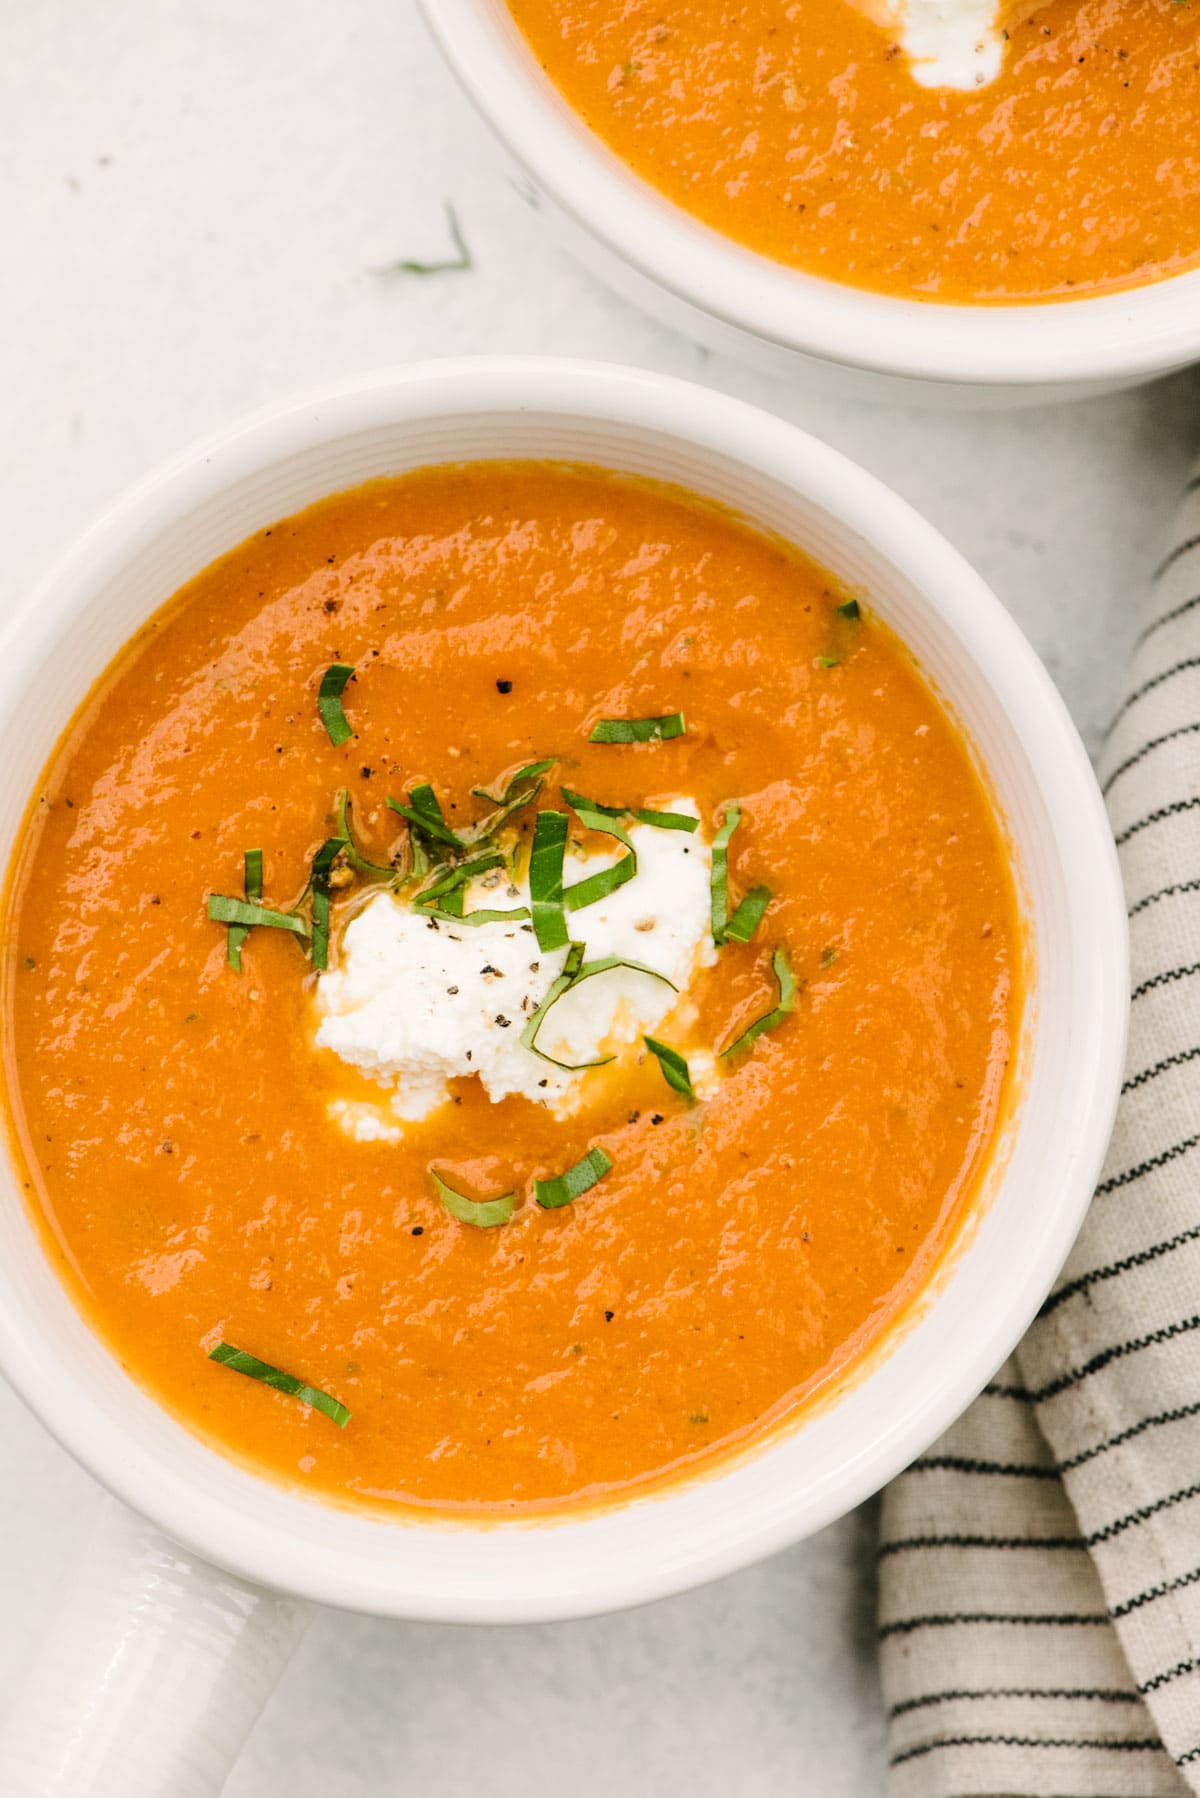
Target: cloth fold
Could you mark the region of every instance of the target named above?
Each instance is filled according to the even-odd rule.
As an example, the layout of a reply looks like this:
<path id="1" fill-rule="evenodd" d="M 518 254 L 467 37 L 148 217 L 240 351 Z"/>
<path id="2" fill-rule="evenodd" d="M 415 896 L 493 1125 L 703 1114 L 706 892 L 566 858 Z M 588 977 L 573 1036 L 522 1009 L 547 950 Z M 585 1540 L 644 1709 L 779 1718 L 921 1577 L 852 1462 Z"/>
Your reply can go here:
<path id="1" fill-rule="evenodd" d="M 1190 482 L 1167 553 L 1154 575 L 1121 702 L 1098 764 L 1122 867 L 1130 918 L 1133 987 L 1129 1052 L 1116 1129 L 1091 1209 L 1062 1276 L 1015 1356 L 962 1419 L 886 1493 L 880 1545 L 880 1656 L 889 1723 L 893 1798 L 1180 1798 L 1200 1791 L 1200 475 Z"/>

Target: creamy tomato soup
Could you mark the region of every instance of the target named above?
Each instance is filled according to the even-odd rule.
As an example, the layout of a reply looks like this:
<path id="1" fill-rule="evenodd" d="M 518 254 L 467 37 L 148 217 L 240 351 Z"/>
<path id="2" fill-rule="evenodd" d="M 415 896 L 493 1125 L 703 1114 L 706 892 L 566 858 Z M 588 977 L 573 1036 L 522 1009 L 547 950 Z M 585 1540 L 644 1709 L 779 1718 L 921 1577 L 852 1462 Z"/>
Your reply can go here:
<path id="1" fill-rule="evenodd" d="M 1020 1004 L 1020 943 L 1013 884 L 997 821 L 965 744 L 898 641 L 801 554 L 684 493 L 571 466 L 492 463 L 424 471 L 336 496 L 243 542 L 172 598 L 109 669 L 64 736 L 32 804 L 7 886 L 4 1051 L 11 1122 L 31 1207 L 83 1310 L 129 1371 L 187 1426 L 247 1464 L 312 1492 L 356 1502 L 505 1512 L 630 1492 L 711 1461 L 787 1417 L 876 1340 L 922 1287 L 969 1211 L 1004 1106 Z"/>
<path id="2" fill-rule="evenodd" d="M 1200 257 L 1200 13 L 1181 0 L 1054 0 L 1026 7 L 995 0 L 803 0 L 803 4 L 729 6 L 721 0 L 508 0 L 511 12 L 545 71 L 586 124 L 644 179 L 712 227 L 773 259 L 834 280 L 895 294 L 961 302 L 1063 297 L 1146 282 L 1193 266 Z"/>

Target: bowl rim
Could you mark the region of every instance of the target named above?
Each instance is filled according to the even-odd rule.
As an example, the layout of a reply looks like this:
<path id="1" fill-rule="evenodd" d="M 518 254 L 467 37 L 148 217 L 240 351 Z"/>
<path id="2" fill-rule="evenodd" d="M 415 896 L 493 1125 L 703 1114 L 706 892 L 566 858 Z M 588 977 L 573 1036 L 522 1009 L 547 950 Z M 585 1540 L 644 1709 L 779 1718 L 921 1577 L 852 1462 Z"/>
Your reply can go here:
<path id="1" fill-rule="evenodd" d="M 253 1581 L 329 1604 L 408 1619 L 529 1622 L 584 1616 L 668 1596 L 746 1566 L 834 1521 L 889 1480 L 959 1415 L 1023 1335 L 1064 1260 L 1088 1205 L 1108 1142 L 1124 1059 L 1128 992 L 1126 911 L 1111 830 L 1087 755 L 1047 672 L 1009 614 L 957 551 L 904 501 L 837 451 L 758 407 L 673 377 L 606 364 L 526 357 L 483 357 L 414 365 L 363 377 L 266 409 L 178 455 L 111 507 L 16 610 L 0 634 L 0 707 L 7 708 L 75 615 L 141 547 L 232 486 L 299 453 L 372 431 L 437 418 L 530 414 L 589 421 L 676 440 L 781 482 L 870 541 L 951 616 L 993 693 L 1045 753 L 1038 782 L 1063 841 L 1064 876 L 1088 980 L 1071 982 L 1080 1051 L 1070 1070 L 1071 1103 L 1054 1144 L 1056 1198 L 1012 1280 L 934 1390 L 917 1391 L 905 1412 L 799 1493 L 763 1482 L 755 1512 L 705 1527 L 704 1503 L 746 1462 L 611 1511 L 478 1529 L 366 1522 L 359 1513 L 297 1497 L 260 1476 L 235 1473 L 218 1451 L 204 1447 L 241 1501 L 197 1493 L 194 1479 L 115 1428 L 99 1402 L 82 1390 L 67 1353 L 38 1322 L 0 1256 L 0 1369 L 60 1442 L 112 1492 L 200 1555 Z M 506 1535 L 506 1545 L 569 1536 L 569 1574 L 542 1577 L 534 1549 L 494 1591 L 417 1567 L 383 1564 L 365 1545 L 408 1527 L 426 1544 Z M 653 1516 L 639 1559 L 605 1561 L 605 1520 Z M 337 1553 L 324 1559 L 280 1522 L 309 1516 L 345 1518 Z M 754 1465 L 774 1464 L 793 1431 L 763 1445 Z"/>
<path id="2" fill-rule="evenodd" d="M 635 174 L 573 111 L 542 71 L 502 0 L 417 0 L 432 36 L 471 102 L 535 184 L 579 232 L 675 302 L 734 332 L 800 356 L 880 375 L 946 386 L 968 385 L 996 389 L 1130 384 L 1172 371 L 1200 357 L 1200 266 L 1126 289 L 1051 300 L 970 305 L 917 300 L 846 285 L 772 261 L 696 219 Z"/>

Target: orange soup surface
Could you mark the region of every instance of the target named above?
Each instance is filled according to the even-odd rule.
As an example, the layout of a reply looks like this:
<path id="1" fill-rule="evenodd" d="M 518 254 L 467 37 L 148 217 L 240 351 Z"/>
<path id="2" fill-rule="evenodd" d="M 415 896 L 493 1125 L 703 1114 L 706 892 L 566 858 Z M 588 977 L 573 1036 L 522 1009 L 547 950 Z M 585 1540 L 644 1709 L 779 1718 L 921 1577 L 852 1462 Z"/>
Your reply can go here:
<path id="1" fill-rule="evenodd" d="M 716 230 L 779 262 L 840 282 L 894 294 L 952 302 L 1045 299 L 1140 284 L 1193 266 L 1200 257 L 1200 16 L 1180 0 L 1052 0 L 1026 7 L 999 0 L 988 22 L 1004 47 L 998 75 L 976 87 L 919 84 L 901 27 L 935 0 L 802 0 L 780 5 L 729 5 L 723 0 L 507 0 L 540 65 L 580 117 L 641 177 Z"/>
<path id="2" fill-rule="evenodd" d="M 130 1373 L 182 1422 L 244 1463 L 312 1493 L 367 1503 L 505 1512 L 624 1493 L 711 1462 L 787 1416 L 868 1348 L 922 1288 L 968 1212 L 1003 1108 L 1020 1004 L 1020 942 L 1013 881 L 995 816 L 962 739 L 896 639 L 796 551 L 677 491 L 561 465 L 492 463 L 423 471 L 336 496 L 240 545 L 170 599 L 109 670 L 62 739 L 32 806 L 7 887 L 5 1061 L 13 1133 L 44 1239 L 88 1316 Z M 533 1084 L 496 1099 L 471 1064 L 422 1101 L 314 1039 L 329 992 L 342 992 L 347 1031 L 365 1016 L 343 989 L 369 918 L 463 967 L 421 1014 L 412 973 L 389 1017 L 430 1055 L 482 980 L 488 1015 L 471 1042 Z M 657 1021 L 600 1065 L 569 1074 L 521 1044 L 571 941 L 583 944 L 560 1005 L 624 979 Z M 604 921 L 624 905 L 643 970 L 596 968 Z M 652 967 L 687 911 L 688 976 L 669 989 Z M 566 890 L 630 853 L 639 871 L 600 901 Z M 270 1389 L 263 1365 L 327 1397 Z M 226 928 L 222 904 L 276 920 Z M 456 870 L 475 856 L 492 864 L 465 889 Z M 455 909 L 499 911 L 500 921 L 461 924 Z"/>

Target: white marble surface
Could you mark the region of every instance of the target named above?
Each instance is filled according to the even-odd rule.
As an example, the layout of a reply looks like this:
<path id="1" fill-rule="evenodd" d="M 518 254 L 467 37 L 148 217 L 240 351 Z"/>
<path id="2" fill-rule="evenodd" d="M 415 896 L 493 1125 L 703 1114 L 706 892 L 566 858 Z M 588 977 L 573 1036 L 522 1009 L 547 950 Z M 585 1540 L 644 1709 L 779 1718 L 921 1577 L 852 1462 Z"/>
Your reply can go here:
<path id="1" fill-rule="evenodd" d="M 255 405 L 379 364 L 444 353 L 510 350 L 600 355 L 693 376 L 772 406 L 842 447 L 913 500 L 970 556 L 1022 622 L 1050 666 L 1090 740 L 1111 706 L 1130 629 L 1130 600 L 1200 433 L 1200 388 L 1192 377 L 1076 408 L 1002 415 L 934 415 L 845 404 L 776 386 L 702 353 L 614 300 L 570 264 L 508 187 L 489 142 L 435 58 L 409 0 L 35 0 L 0 0 L 0 605 L 13 603 L 100 506 L 161 457 Z M 228 1787 L 229 1798 L 381 1798 L 410 1793 L 508 1798 L 568 1789 L 578 1798 L 625 1793 L 866 1798 L 882 1789 L 882 1728 L 871 1644 L 871 1516 L 863 1513 L 758 1569 L 633 1615 L 515 1632 L 392 1626 L 332 1614 L 320 1618 Z M 17 1671 L 100 1495 L 0 1386 L 0 1693 Z M 423 280 L 370 272 L 388 258 L 443 254 L 445 199 L 455 202 L 476 261 L 473 272 Z"/>

